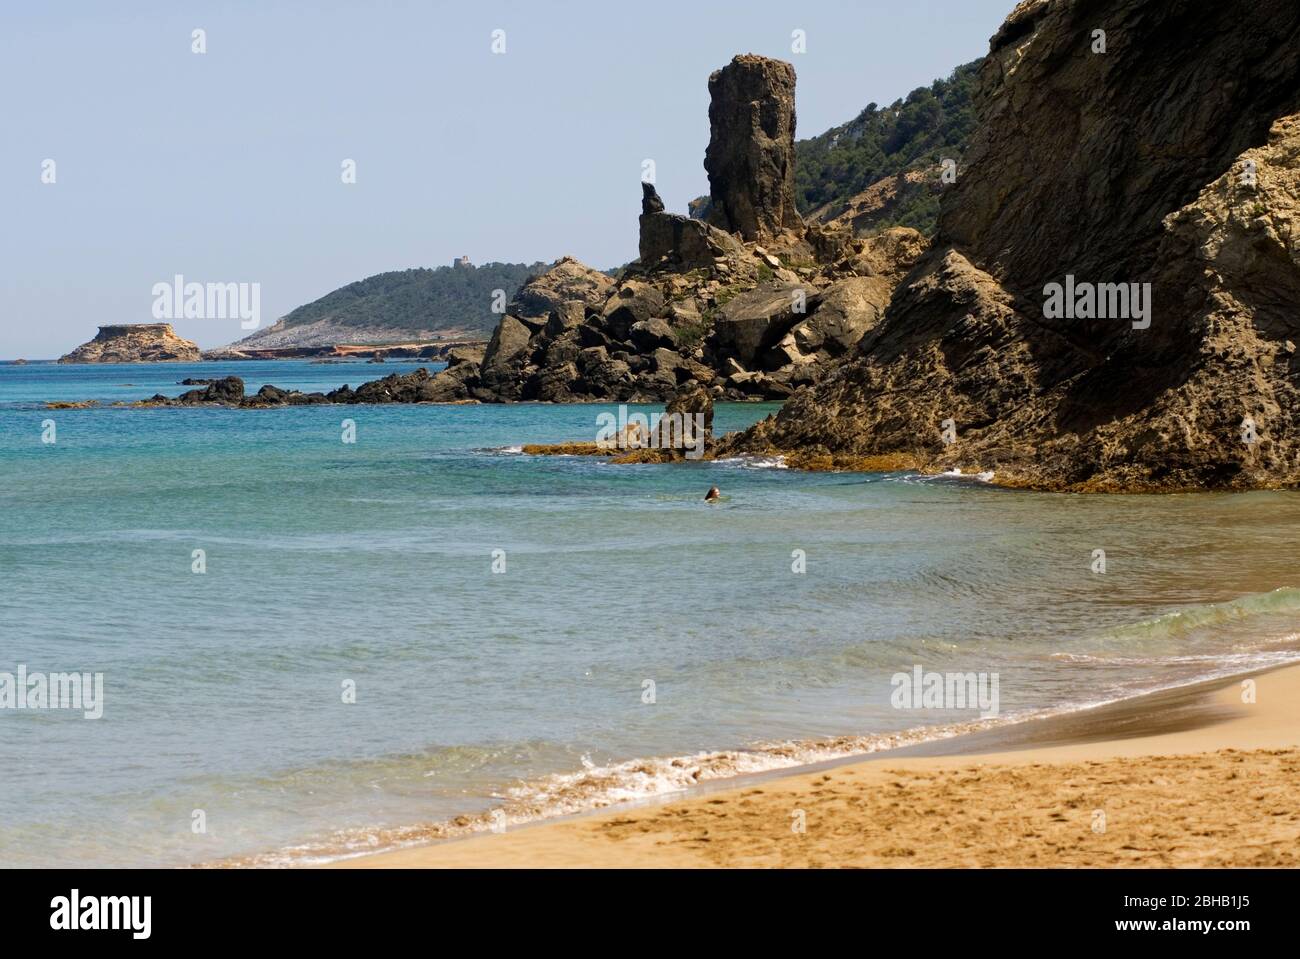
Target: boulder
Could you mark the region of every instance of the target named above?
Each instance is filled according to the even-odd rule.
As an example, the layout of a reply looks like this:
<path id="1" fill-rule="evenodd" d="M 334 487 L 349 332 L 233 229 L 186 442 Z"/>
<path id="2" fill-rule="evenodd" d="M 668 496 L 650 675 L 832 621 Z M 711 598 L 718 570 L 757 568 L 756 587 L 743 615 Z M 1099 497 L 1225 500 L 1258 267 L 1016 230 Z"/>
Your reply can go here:
<path id="1" fill-rule="evenodd" d="M 476 345 L 453 346 L 446 351 L 445 358 L 448 370 L 464 366 L 480 367 L 486 351 L 486 346 Z"/>
<path id="2" fill-rule="evenodd" d="M 547 345 L 542 356 L 543 366 L 562 366 L 566 364 L 575 363 L 582 348 L 575 335 L 570 334 L 554 340 Z"/>
<path id="3" fill-rule="evenodd" d="M 650 358 L 655 371 L 668 373 L 676 376 L 676 371 L 684 367 L 685 362 L 681 355 L 674 350 L 667 348 L 657 348 Z"/>
<path id="4" fill-rule="evenodd" d="M 691 297 L 671 303 L 667 317 L 675 328 L 689 327 L 699 324 L 702 319 L 698 302 Z"/>
<path id="5" fill-rule="evenodd" d="M 624 342 L 628 341 L 633 325 L 662 315 L 665 309 L 664 296 L 653 284 L 635 280 L 630 280 L 623 283 L 605 303 L 602 315 L 604 327 L 614 340 Z"/>
<path id="6" fill-rule="evenodd" d="M 548 402 L 574 402 L 577 398 L 574 392 L 575 385 L 579 379 L 579 374 L 575 364 L 570 361 L 556 365 L 550 365 L 538 371 L 531 380 L 527 393 L 537 399 Z"/>
<path id="7" fill-rule="evenodd" d="M 601 347 L 609 349 L 613 346 L 614 342 L 597 323 L 604 323 L 601 319 L 597 317 L 597 322 L 587 322 L 577 328 L 575 338 L 578 346 L 584 349 Z"/>
<path id="8" fill-rule="evenodd" d="M 806 310 L 812 310 L 815 300 L 810 303 L 807 288 L 770 281 L 735 297 L 718 309 L 707 345 L 708 351 L 719 363 L 732 358 L 747 368 L 756 365 L 765 351 L 780 341 L 805 314 L 796 313 L 798 294 L 802 293 Z"/>
<path id="9" fill-rule="evenodd" d="M 702 221 L 679 215 L 662 212 L 642 213 L 640 218 L 639 261 L 645 269 L 664 268 L 680 271 L 696 269 L 713 269 L 718 258 L 743 255 L 743 247 L 734 237 Z"/>
<path id="10" fill-rule="evenodd" d="M 583 350 L 579 358 L 578 367 L 580 374 L 578 385 L 581 391 L 592 396 L 614 399 L 626 399 L 630 394 L 634 385 L 632 373 L 626 362 L 608 356 L 601 347 L 594 350 Z"/>
<path id="11" fill-rule="evenodd" d="M 517 398 L 521 389 L 518 374 L 527 356 L 528 346 L 534 330 L 518 319 L 507 314 L 503 316 L 487 346 L 480 370 L 481 383 L 486 389 L 499 391 L 503 398 Z"/>
<path id="12" fill-rule="evenodd" d="M 690 384 L 674 391 L 665 408 L 664 413 L 655 424 L 651 432 L 649 446 L 674 459 L 700 459 L 711 445 L 714 414 L 714 403 L 709 391 L 696 384 Z"/>
<path id="13" fill-rule="evenodd" d="M 545 329 L 549 321 L 549 316 L 518 316 L 514 318 L 528 328 L 529 332 L 530 338 L 539 334 Z"/>
<path id="14" fill-rule="evenodd" d="M 629 332 L 629 340 L 641 353 L 650 354 L 661 347 L 672 348 L 676 347 L 676 336 L 672 327 L 664 319 L 652 318 L 634 323 Z"/>
<path id="15" fill-rule="evenodd" d="M 507 312 L 517 317 L 540 317 L 545 319 L 569 301 L 578 300 L 593 306 L 603 303 L 613 286 L 612 280 L 605 274 L 586 266 L 572 257 L 566 255 L 547 271 L 529 278 L 511 300 Z"/>
<path id="16" fill-rule="evenodd" d="M 212 381 L 202 389 L 187 391 L 176 398 L 176 402 L 182 405 L 191 405 L 212 403 L 238 405 L 244 398 L 244 382 L 240 377 L 229 376 L 224 378 Z"/>
<path id="17" fill-rule="evenodd" d="M 462 364 L 438 373 L 431 377 L 428 382 L 421 387 L 420 394 L 423 402 L 446 403 L 462 402 L 471 398 L 473 388 L 479 385 L 477 369 L 467 364 Z"/>
<path id="18" fill-rule="evenodd" d="M 893 284 L 881 276 L 847 277 L 820 291 L 817 308 L 805 319 L 795 325 L 791 332 L 792 341 L 800 356 L 824 352 L 831 356 L 839 356 L 852 350 L 867 332 L 879 322 L 889 304 L 894 288 Z"/>
<path id="19" fill-rule="evenodd" d="M 545 334 L 553 339 L 561 336 L 565 333 L 578 327 L 585 320 L 587 303 L 580 299 L 566 301 L 551 311 L 544 329 Z"/>

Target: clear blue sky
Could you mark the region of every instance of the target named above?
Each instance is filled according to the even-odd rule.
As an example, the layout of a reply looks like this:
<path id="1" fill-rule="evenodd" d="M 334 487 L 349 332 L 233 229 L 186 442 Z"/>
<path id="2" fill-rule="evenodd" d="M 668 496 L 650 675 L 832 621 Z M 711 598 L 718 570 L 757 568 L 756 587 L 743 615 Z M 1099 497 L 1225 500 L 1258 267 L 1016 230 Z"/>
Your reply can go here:
<path id="1" fill-rule="evenodd" d="M 635 257 L 641 161 L 654 158 L 660 192 L 672 211 L 706 190 L 707 76 L 739 52 L 788 58 L 796 67 L 798 134 L 809 137 L 853 117 L 871 100 L 884 104 L 982 54 L 1013 0 L 842 0 L 624 3 L 553 0 L 522 2 L 226 2 L 14 3 L 0 11 L 1 190 L 0 358 L 55 358 L 91 336 L 99 323 L 150 322 L 151 286 L 181 272 L 187 280 L 261 283 L 263 325 L 345 283 L 385 270 L 446 264 L 462 253 L 477 262 L 551 260 L 568 253 L 603 269 Z M 177 331 L 208 348 L 245 336 L 236 319 L 177 321 Z M 339 181 L 344 158 L 357 160 L 357 184 Z M 207 32 L 207 54 L 191 53 L 191 30 Z M 56 184 L 40 183 L 42 160 L 56 160 Z M 491 32 L 506 30 L 506 55 L 491 53 Z M 807 33 L 807 53 L 789 52 L 794 29 Z"/>

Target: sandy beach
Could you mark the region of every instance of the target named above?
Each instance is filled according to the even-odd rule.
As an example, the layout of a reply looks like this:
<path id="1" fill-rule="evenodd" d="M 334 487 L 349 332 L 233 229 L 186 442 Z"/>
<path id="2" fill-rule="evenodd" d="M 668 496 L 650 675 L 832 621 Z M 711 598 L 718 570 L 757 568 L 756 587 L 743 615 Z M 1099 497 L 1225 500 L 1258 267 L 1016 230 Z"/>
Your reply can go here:
<path id="1" fill-rule="evenodd" d="M 796 773 L 737 780 L 726 788 L 689 793 L 671 801 L 628 807 L 460 840 L 362 857 L 331 864 L 343 868 L 536 867 L 1272 867 L 1300 865 L 1300 665 L 1185 687 L 1086 710 L 853 760 L 803 768 Z"/>

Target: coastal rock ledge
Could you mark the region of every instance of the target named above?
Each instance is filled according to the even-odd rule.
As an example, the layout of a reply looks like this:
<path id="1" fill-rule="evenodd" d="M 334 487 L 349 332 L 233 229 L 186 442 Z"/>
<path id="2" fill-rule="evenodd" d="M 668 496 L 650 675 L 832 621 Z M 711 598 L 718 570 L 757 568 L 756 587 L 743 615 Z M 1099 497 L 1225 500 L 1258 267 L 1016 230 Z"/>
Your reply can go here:
<path id="1" fill-rule="evenodd" d="M 127 363 L 150 362 L 197 362 L 202 358 L 197 343 L 178 337 L 169 323 L 101 325 L 95 338 L 60 358 L 59 363 Z"/>

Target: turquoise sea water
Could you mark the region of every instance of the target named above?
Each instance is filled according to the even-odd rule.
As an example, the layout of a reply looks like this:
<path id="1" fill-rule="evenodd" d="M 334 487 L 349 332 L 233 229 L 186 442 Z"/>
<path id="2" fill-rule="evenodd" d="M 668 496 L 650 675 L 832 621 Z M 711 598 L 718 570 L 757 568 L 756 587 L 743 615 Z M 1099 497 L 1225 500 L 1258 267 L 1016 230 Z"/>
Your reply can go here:
<path id="1" fill-rule="evenodd" d="M 0 670 L 103 672 L 104 717 L 89 721 L 73 710 L 0 710 L 0 865 L 183 865 L 243 856 L 266 864 L 322 858 L 485 826 L 494 813 L 506 823 L 679 789 L 705 779 L 886 746 L 898 735 L 946 735 L 979 718 L 969 710 L 898 710 L 890 704 L 891 676 L 914 669 L 998 673 L 1002 722 L 1298 657 L 1300 496 L 1283 493 L 1095 497 L 1007 492 L 974 480 L 874 474 L 804 474 L 759 461 L 620 466 L 583 458 L 521 456 L 522 443 L 595 439 L 597 415 L 617 406 L 325 406 L 257 411 L 113 408 L 47 411 L 44 400 L 125 401 L 184 390 L 180 378 L 242 375 L 250 392 L 263 383 L 323 390 L 413 368 L 415 364 L 265 363 L 125 366 L 0 365 Z M 717 409 L 718 431 L 741 429 L 776 407 L 730 404 Z M 343 419 L 356 421 L 356 443 L 341 443 Z M 1106 550 L 1106 573 L 1092 572 L 1094 549 Z M 206 551 L 206 573 L 191 571 L 195 549 Z M 54 420 L 57 442 L 42 443 L 43 421 Z M 701 502 L 711 484 L 722 488 L 721 504 Z"/>

